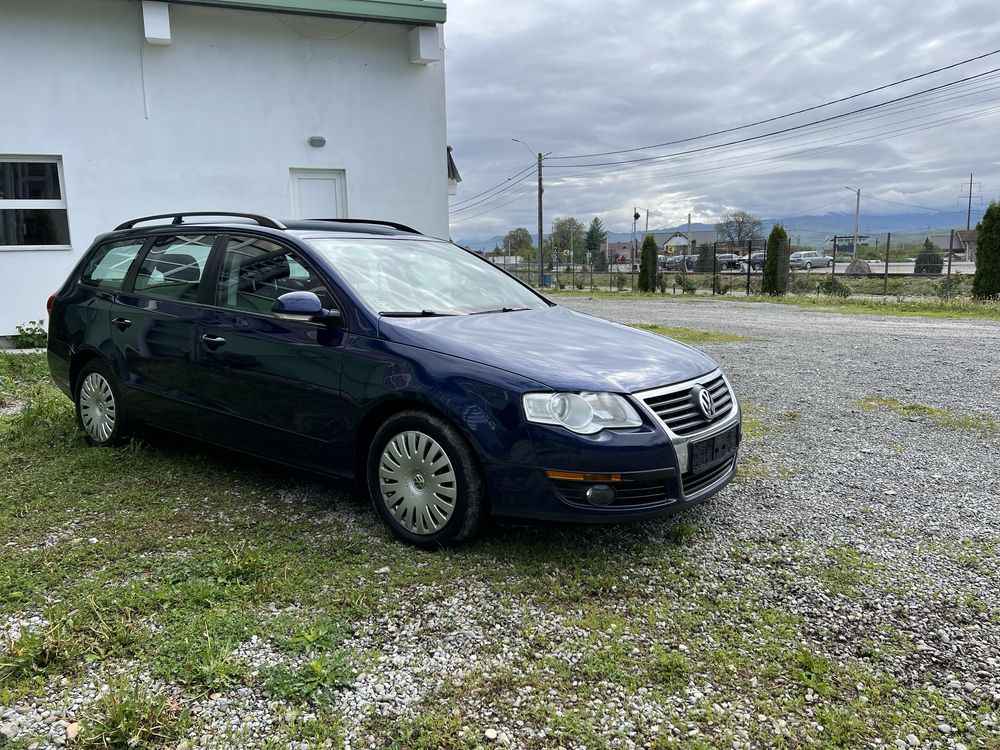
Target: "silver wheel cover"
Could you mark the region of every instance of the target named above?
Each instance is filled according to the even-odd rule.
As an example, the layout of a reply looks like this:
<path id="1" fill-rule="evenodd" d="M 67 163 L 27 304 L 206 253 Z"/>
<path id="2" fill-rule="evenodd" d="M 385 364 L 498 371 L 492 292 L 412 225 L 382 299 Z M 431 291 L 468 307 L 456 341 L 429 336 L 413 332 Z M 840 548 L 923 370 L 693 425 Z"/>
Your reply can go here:
<path id="1" fill-rule="evenodd" d="M 380 456 L 378 479 L 382 502 L 400 525 L 413 534 L 426 535 L 436 533 L 448 522 L 454 512 L 457 494 L 456 475 L 450 458 L 441 446 L 427 434 L 417 431 L 406 431 L 396 435 L 386 444 Z"/>
<path id="2" fill-rule="evenodd" d="M 109 383 L 100 373 L 91 373 L 86 376 L 81 385 L 79 393 L 79 406 L 81 420 L 85 431 L 92 439 L 98 442 L 106 442 L 113 433 L 116 421 L 116 405 L 113 392 Z"/>

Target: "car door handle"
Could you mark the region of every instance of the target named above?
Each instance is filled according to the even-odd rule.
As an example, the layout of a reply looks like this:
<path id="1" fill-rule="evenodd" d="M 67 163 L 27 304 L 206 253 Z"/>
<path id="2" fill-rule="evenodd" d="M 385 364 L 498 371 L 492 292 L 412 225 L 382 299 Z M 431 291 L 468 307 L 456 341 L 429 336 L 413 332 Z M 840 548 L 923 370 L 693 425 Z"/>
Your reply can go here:
<path id="1" fill-rule="evenodd" d="M 206 334 L 201 337 L 202 342 L 209 348 L 212 349 L 218 348 L 226 343 L 225 338 L 208 334 Z"/>
<path id="2" fill-rule="evenodd" d="M 111 320 L 113 325 L 121 331 L 124 331 L 132 325 L 132 321 L 121 317 L 116 317 Z"/>

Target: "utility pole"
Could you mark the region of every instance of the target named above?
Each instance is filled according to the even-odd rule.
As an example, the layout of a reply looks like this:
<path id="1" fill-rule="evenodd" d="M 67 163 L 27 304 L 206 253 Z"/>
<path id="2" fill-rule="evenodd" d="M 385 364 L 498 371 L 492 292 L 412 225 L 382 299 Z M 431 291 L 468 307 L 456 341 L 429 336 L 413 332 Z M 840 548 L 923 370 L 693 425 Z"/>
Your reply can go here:
<path id="1" fill-rule="evenodd" d="M 973 174 L 970 172 L 969 192 L 968 201 L 967 226 L 967 230 L 971 230 L 971 207 L 972 203 L 973 181 Z"/>
<path id="2" fill-rule="evenodd" d="M 538 273 L 538 288 L 542 289 L 544 282 L 544 263 L 543 240 L 543 181 L 542 170 L 543 154 L 540 152 L 537 153 L 537 218 L 539 262 Z"/>
<path id="3" fill-rule="evenodd" d="M 544 281 L 543 225 L 543 188 L 542 165 L 543 159 L 547 154 L 538 151 L 537 156 L 537 222 L 538 244 L 539 261 L 538 262 L 538 287 L 542 288 Z M 534 152 L 529 145 L 520 139 L 513 138 L 510 140 L 523 144 L 528 151 L 534 155 Z"/>
<path id="4" fill-rule="evenodd" d="M 857 259 L 857 252 L 859 228 L 860 212 L 860 203 L 861 189 L 857 188 L 856 207 L 856 211 L 854 232 L 853 245 L 853 251 L 852 255 L 855 260 Z"/>

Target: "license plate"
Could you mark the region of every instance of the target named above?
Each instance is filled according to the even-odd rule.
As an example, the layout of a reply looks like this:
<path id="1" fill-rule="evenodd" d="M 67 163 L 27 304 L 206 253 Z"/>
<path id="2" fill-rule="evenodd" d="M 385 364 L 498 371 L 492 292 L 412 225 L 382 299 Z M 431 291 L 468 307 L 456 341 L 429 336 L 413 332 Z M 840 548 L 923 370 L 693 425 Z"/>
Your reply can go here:
<path id="1" fill-rule="evenodd" d="M 738 449 L 740 436 L 740 425 L 735 425 L 729 429 L 711 437 L 690 444 L 690 452 L 689 471 L 696 473 L 700 472 L 711 466 L 732 457 Z"/>

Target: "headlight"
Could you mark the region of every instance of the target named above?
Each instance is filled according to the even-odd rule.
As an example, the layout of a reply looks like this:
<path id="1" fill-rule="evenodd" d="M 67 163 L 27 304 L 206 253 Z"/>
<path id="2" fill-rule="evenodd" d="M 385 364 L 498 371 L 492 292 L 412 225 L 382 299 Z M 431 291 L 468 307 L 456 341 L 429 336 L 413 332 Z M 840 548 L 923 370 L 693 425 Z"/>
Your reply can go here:
<path id="1" fill-rule="evenodd" d="M 523 395 L 523 404 L 526 417 L 529 422 L 559 425 L 579 434 L 592 434 L 607 428 L 627 428 L 641 426 L 641 420 L 634 408 L 626 399 L 619 395 L 608 393 L 531 393 Z"/>

